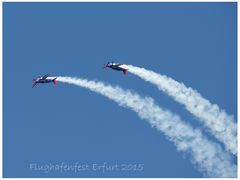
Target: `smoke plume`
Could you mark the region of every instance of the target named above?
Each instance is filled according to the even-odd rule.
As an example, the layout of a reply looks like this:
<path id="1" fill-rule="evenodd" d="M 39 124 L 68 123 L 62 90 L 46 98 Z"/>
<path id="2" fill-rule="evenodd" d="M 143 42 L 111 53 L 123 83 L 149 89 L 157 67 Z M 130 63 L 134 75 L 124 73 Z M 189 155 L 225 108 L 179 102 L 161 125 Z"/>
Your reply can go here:
<path id="1" fill-rule="evenodd" d="M 197 165 L 198 169 L 202 172 L 209 177 L 237 177 L 237 172 L 236 165 L 231 162 L 231 156 L 227 153 L 223 151 L 221 147 L 217 144 L 208 140 L 202 135 L 201 131 L 197 129 L 193 129 L 190 125 L 180 119 L 180 117 L 167 110 L 165 110 L 156 105 L 153 99 L 149 97 L 144 98 L 139 96 L 139 95 L 128 90 L 124 90 L 117 86 L 115 87 L 102 83 L 103 82 L 90 81 L 86 79 L 82 79 L 69 77 L 58 77 L 57 81 L 61 82 L 71 84 L 85 88 L 102 95 L 114 101 L 119 105 L 130 109 L 136 112 L 139 117 L 148 121 L 151 125 L 155 127 L 167 137 L 167 139 L 173 142 L 179 151 L 190 153 L 192 162 Z"/>

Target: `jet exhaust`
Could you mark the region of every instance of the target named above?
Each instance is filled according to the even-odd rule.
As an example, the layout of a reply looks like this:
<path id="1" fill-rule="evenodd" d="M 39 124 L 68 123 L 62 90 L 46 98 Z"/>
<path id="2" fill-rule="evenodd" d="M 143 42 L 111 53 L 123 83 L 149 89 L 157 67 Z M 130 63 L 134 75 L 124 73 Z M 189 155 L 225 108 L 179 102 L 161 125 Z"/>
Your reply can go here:
<path id="1" fill-rule="evenodd" d="M 228 115 L 225 111 L 220 109 L 218 105 L 212 103 L 208 100 L 203 97 L 195 90 L 189 87 L 187 87 L 182 83 L 176 81 L 168 76 L 159 74 L 150 70 L 130 65 L 122 65 L 121 67 L 127 69 L 131 73 L 141 78 L 146 81 L 151 83 L 157 86 L 159 90 L 163 91 L 165 93 L 173 98 L 177 102 L 185 106 L 186 109 L 200 120 L 210 133 L 216 137 L 220 141 L 224 144 L 226 149 L 235 155 L 237 154 L 237 126 L 232 115 Z"/>
<path id="2" fill-rule="evenodd" d="M 237 170 L 236 165 L 232 161 L 230 154 L 224 151 L 219 144 L 210 141 L 202 135 L 201 131 L 197 129 L 193 129 L 190 125 L 183 121 L 182 121 L 180 117 L 167 110 L 165 110 L 156 105 L 153 99 L 149 97 L 140 97 L 139 95 L 128 90 L 124 90 L 117 86 L 114 87 L 110 85 L 105 84 L 101 82 L 91 81 L 84 79 L 68 77 L 58 77 L 58 82 L 66 83 L 71 84 L 85 88 L 102 95 L 114 101 L 119 105 L 130 109 L 136 112 L 139 117 L 148 121 L 151 125 L 155 127 L 165 135 L 167 139 L 173 142 L 179 151 L 185 152 L 191 155 L 192 164 L 196 164 L 199 170 L 204 173 L 205 176 L 212 177 L 237 177 Z"/>

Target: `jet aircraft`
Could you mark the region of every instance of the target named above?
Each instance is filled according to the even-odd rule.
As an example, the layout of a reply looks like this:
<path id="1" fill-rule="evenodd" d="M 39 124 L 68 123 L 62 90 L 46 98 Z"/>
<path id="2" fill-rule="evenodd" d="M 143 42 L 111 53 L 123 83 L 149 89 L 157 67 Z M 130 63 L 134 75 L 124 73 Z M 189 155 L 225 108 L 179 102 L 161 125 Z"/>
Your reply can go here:
<path id="1" fill-rule="evenodd" d="M 109 68 L 110 68 L 117 71 L 123 71 L 123 74 L 126 75 L 127 71 L 128 70 L 120 66 L 124 64 L 117 63 L 111 62 L 113 63 L 108 62 L 107 64 L 104 64 L 103 68 L 106 68 L 104 69 Z"/>
<path id="2" fill-rule="evenodd" d="M 37 84 L 42 83 L 49 83 L 53 82 L 54 85 L 56 85 L 56 81 L 57 77 L 55 78 L 48 78 L 49 76 L 49 74 L 47 74 L 43 76 L 39 76 L 35 79 L 33 79 L 33 83 L 32 88 L 36 86 Z"/>

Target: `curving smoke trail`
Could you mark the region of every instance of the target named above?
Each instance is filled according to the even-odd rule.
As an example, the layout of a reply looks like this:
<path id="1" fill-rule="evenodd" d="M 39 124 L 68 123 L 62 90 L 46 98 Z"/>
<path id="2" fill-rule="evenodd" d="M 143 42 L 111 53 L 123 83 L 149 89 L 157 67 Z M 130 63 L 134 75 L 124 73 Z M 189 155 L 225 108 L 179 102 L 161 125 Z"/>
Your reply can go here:
<path id="1" fill-rule="evenodd" d="M 191 88 L 187 87 L 182 83 L 180 83 L 171 78 L 164 75 L 159 74 L 152 71 L 130 65 L 122 65 L 121 67 L 125 68 L 131 73 L 157 86 L 159 90 L 163 91 L 165 93 L 174 98 L 174 100 L 181 104 L 185 105 L 186 109 L 194 115 L 203 123 L 218 140 L 224 143 L 226 150 L 231 151 L 235 156 L 237 153 L 237 126 L 232 115 L 228 115 L 225 111 L 220 109 L 217 104 L 212 104 L 208 100 L 204 98 L 195 90 Z"/>
<path id="2" fill-rule="evenodd" d="M 85 79 L 74 78 L 70 77 L 58 77 L 58 81 L 65 83 L 71 84 L 86 88 L 92 91 L 100 94 L 116 102 L 121 106 L 129 108 L 137 113 L 139 117 L 148 121 L 151 125 L 155 127 L 165 135 L 168 139 L 174 143 L 179 151 L 188 152 L 192 155 L 192 162 L 198 166 L 199 170 L 209 177 L 237 177 L 237 172 L 236 165 L 231 162 L 231 157 L 228 153 L 224 152 L 218 144 L 211 142 L 205 138 L 202 134 L 200 130 L 193 129 L 191 126 L 181 120 L 179 116 L 175 115 L 168 110 L 164 110 L 155 104 L 153 99 L 148 97 L 142 98 L 138 94 L 130 92 L 129 90 L 124 90 L 119 87 L 115 87 L 105 84 L 101 82 L 90 81 Z"/>

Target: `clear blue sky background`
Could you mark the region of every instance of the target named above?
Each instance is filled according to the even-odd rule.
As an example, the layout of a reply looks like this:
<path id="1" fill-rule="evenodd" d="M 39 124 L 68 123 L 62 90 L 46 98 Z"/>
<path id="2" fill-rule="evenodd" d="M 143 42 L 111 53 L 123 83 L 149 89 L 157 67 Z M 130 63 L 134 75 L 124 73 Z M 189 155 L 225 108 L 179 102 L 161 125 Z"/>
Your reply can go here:
<path id="1" fill-rule="evenodd" d="M 227 111 L 229 114 L 233 114 L 236 120 L 237 112 L 237 3 L 231 3 L 3 3 L 3 123 L 3 173 L 4 177 L 199 177 L 203 176 L 191 162 L 189 155 L 177 152 L 175 146 L 170 142 L 159 132 L 141 119 L 132 111 L 121 107 L 102 96 L 78 87 L 59 83 L 55 87 L 51 84 L 40 85 L 32 89 L 32 79 L 41 74 L 63 75 L 80 77 L 107 82 L 128 89 L 132 89 L 144 96 L 150 96 L 154 98 L 159 106 L 169 109 L 178 114 L 186 121 L 190 123 L 195 127 L 203 129 L 202 125 L 189 113 L 183 107 L 161 92 L 155 87 L 130 74 L 125 77 L 122 73 L 110 70 L 103 70 L 101 66 L 109 60 L 144 67 L 169 76 L 199 91 L 203 96 Z M 96 172 L 62 173 L 58 172 L 46 173 L 29 170 L 29 163 L 37 163 L 41 165 L 60 162 L 71 163 L 116 163 L 144 164 L 144 170 L 140 172 L 112 172 L 104 173 Z M 205 134 L 211 139 L 216 141 L 212 136 Z"/>

